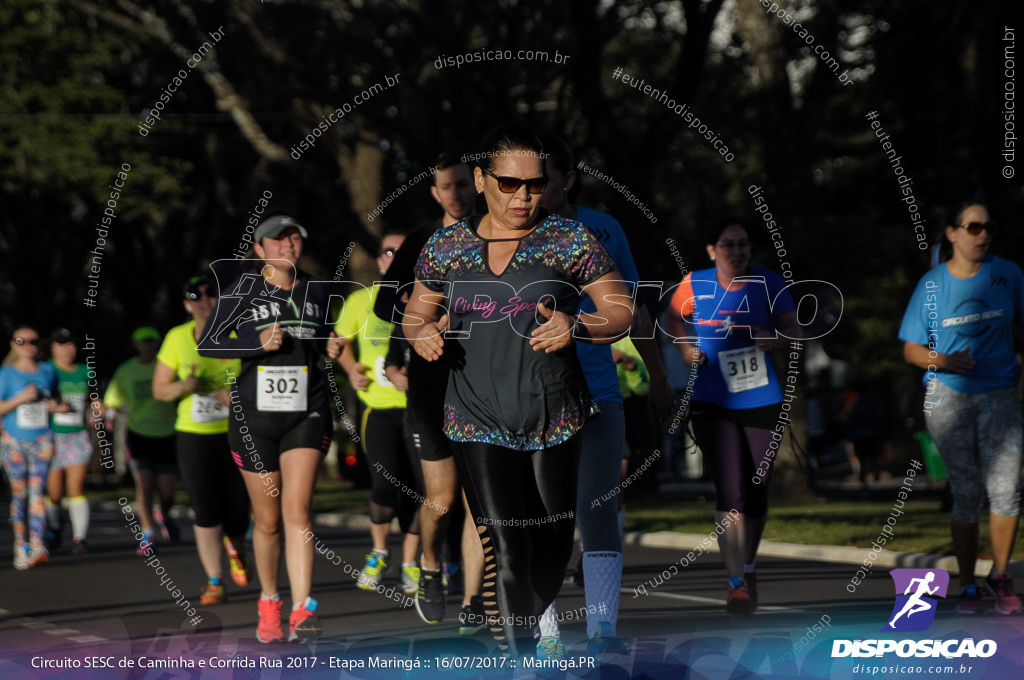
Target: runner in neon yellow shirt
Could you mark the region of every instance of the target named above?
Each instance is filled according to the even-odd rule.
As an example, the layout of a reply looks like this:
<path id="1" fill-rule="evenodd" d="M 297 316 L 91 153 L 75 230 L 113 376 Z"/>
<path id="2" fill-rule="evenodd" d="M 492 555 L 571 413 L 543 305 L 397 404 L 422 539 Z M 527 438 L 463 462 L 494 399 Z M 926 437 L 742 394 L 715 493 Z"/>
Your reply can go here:
<path id="1" fill-rule="evenodd" d="M 377 317 L 372 311 L 380 287 L 360 288 L 348 296 L 335 332 L 348 341 L 339 359 L 360 399 L 367 407 L 363 415 L 362 441 L 371 471 L 370 515 L 373 550 L 366 557 L 366 563 L 357 584 L 360 589 L 373 590 L 388 569 L 390 558 L 387 541 L 391 520 L 397 515 L 404 536 L 401 581 L 404 592 L 411 595 L 418 591 L 420 576 L 416 560 L 419 547 L 419 504 L 417 499 L 422 499 L 422 469 L 417 455 L 407 443 L 405 423 L 407 378 L 400 374 L 400 383 L 393 383 L 385 373 L 385 361 L 395 329 L 392 324 Z M 380 272 L 384 274 L 405 238 L 403 234 L 384 235 L 377 261 Z M 401 492 L 402 486 L 415 490 L 415 496 Z"/>
<path id="2" fill-rule="evenodd" d="M 177 460 L 182 479 L 195 510 L 194 531 L 198 554 L 208 580 L 201 594 L 200 603 L 205 607 L 225 601 L 225 590 L 222 580 L 221 547 L 222 541 L 228 558 L 232 578 L 238 586 L 248 585 L 249 577 L 245 559 L 244 536 L 249 523 L 249 498 L 241 475 L 232 458 L 228 437 L 228 420 L 230 405 L 230 382 L 240 371 L 240 359 L 201 357 L 196 349 L 217 299 L 216 290 L 207 276 L 197 276 L 186 282 L 183 305 L 193 320 L 169 330 L 159 352 L 153 379 L 153 394 L 158 400 L 177 403 Z"/>

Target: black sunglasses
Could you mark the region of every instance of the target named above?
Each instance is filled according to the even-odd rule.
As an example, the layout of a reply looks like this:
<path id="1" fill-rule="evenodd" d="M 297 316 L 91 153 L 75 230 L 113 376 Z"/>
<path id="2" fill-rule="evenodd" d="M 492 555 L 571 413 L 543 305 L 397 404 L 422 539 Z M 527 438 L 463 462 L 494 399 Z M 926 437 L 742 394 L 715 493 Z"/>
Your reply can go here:
<path id="1" fill-rule="evenodd" d="M 514 177 L 498 176 L 486 168 L 481 166 L 481 170 L 492 177 L 497 180 L 499 189 L 502 193 L 513 194 L 517 192 L 519 188 L 525 184 L 529 194 L 536 195 L 542 194 L 549 181 L 547 177 L 524 179 Z"/>
<path id="2" fill-rule="evenodd" d="M 988 222 L 973 222 L 966 224 L 958 225 L 972 235 L 979 235 L 983 230 L 988 231 L 989 235 L 993 234 L 996 226 L 995 222 L 990 221 Z"/>
<path id="3" fill-rule="evenodd" d="M 37 345 L 40 339 L 36 338 L 31 338 L 27 339 L 25 338 L 17 337 L 13 339 L 15 343 L 20 346 L 25 345 Z"/>
<path id="4" fill-rule="evenodd" d="M 190 290 L 186 295 L 186 299 L 190 301 L 197 301 L 202 299 L 205 297 L 209 299 L 216 299 L 216 294 L 209 291 L 197 290 Z"/>

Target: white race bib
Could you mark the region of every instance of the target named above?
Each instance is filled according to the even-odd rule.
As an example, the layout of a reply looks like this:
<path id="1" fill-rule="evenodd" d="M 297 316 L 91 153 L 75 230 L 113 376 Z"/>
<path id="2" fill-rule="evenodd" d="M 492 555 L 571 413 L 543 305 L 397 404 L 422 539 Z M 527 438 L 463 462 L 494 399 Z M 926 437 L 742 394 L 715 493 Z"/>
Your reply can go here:
<path id="1" fill-rule="evenodd" d="M 192 395 L 191 413 L 190 414 L 192 420 L 197 423 L 207 423 L 219 421 L 227 418 L 229 413 L 228 407 L 218 402 L 212 394 L 203 394 L 197 393 Z"/>
<path id="2" fill-rule="evenodd" d="M 85 425 L 85 407 L 86 395 L 82 393 L 72 393 L 62 395 L 65 402 L 69 405 L 71 410 L 65 413 L 53 413 L 53 421 L 55 425 L 71 427 L 79 427 Z"/>
<path id="3" fill-rule="evenodd" d="M 718 353 L 718 359 L 725 382 L 729 392 L 736 393 L 768 385 L 769 381 L 764 352 L 758 350 L 755 346 Z"/>
<path id="4" fill-rule="evenodd" d="M 258 366 L 257 407 L 259 411 L 286 412 L 307 411 L 308 366 Z"/>
<path id="5" fill-rule="evenodd" d="M 385 356 L 378 356 L 375 362 L 375 366 L 374 370 L 375 374 L 375 379 L 378 384 L 385 387 L 394 387 L 394 385 L 387 377 L 385 369 Z"/>
<path id="6" fill-rule="evenodd" d="M 49 427 L 49 412 L 46 403 L 42 401 L 38 401 L 20 405 L 16 408 L 16 423 L 19 428 L 28 429 L 37 429 Z"/>

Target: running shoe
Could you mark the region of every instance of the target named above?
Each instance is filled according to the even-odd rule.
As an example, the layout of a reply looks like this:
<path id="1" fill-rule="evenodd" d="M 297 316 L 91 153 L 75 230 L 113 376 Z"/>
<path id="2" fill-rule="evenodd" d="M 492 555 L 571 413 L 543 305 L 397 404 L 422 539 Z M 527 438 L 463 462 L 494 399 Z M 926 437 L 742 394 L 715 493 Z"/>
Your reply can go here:
<path id="1" fill-rule="evenodd" d="M 27 567 L 32 568 L 44 565 L 48 562 L 48 552 L 42 544 L 39 544 L 31 547 L 28 557 L 29 562 Z"/>
<path id="2" fill-rule="evenodd" d="M 299 608 L 292 611 L 289 618 L 289 634 L 288 641 L 303 644 L 316 639 L 322 632 L 322 626 L 315 612 L 317 605 L 317 601 L 311 597 L 307 597 Z"/>
<path id="3" fill-rule="evenodd" d="M 484 609 L 483 601 L 481 596 L 477 595 L 471 597 L 469 604 L 463 606 L 459 616 L 460 627 L 459 632 L 460 635 L 473 635 L 486 627 L 487 619 Z"/>
<path id="4" fill-rule="evenodd" d="M 401 585 L 403 592 L 407 595 L 416 595 L 419 589 L 420 574 L 421 570 L 413 562 L 411 565 L 403 565 L 401 577 Z"/>
<path id="5" fill-rule="evenodd" d="M 955 611 L 959 615 L 975 615 L 985 610 L 981 596 L 978 591 L 977 585 L 971 584 L 967 586 L 961 587 Z"/>
<path id="6" fill-rule="evenodd" d="M 169 514 L 165 516 L 161 509 L 162 508 L 156 507 L 153 512 L 154 519 L 157 523 L 162 535 L 164 539 L 176 544 L 180 542 L 181 532 L 179 526 Z"/>
<path id="7" fill-rule="evenodd" d="M 48 551 L 55 551 L 59 546 L 61 542 L 62 532 L 61 528 L 53 528 L 47 527 L 44 533 L 43 542 Z"/>
<path id="8" fill-rule="evenodd" d="M 81 556 L 89 553 L 88 552 L 86 541 L 79 539 L 74 539 L 73 545 L 70 553 L 74 556 Z"/>
<path id="9" fill-rule="evenodd" d="M 248 571 L 244 555 L 237 551 L 229 538 L 225 536 L 223 540 L 224 547 L 229 559 L 230 573 L 233 580 L 238 586 L 245 586 L 249 584 L 249 578 Z"/>
<path id="10" fill-rule="evenodd" d="M 258 605 L 259 619 L 256 636 L 261 643 L 280 642 L 284 641 L 284 636 L 281 616 L 283 607 L 283 603 L 279 600 L 265 598 L 261 595 Z"/>
<path id="11" fill-rule="evenodd" d="M 587 649 L 587 655 L 593 657 L 599 656 L 603 654 L 627 654 L 628 652 L 625 645 L 622 640 L 614 635 L 612 628 L 611 622 L 605 621 L 600 621 L 600 631 L 592 637 L 588 642 Z"/>
<path id="12" fill-rule="evenodd" d="M 727 612 L 735 619 L 744 618 L 751 615 L 754 610 L 754 604 L 750 596 L 746 582 L 734 587 L 730 587 L 727 603 Z"/>
<path id="13" fill-rule="evenodd" d="M 13 566 L 17 570 L 27 570 L 30 565 L 30 551 L 29 546 L 16 544 L 14 548 Z"/>
<path id="14" fill-rule="evenodd" d="M 1007 615 L 1019 612 L 1022 608 L 1021 600 L 1015 592 L 1012 578 L 1008 572 L 1000 574 L 992 574 L 984 582 L 986 588 L 995 600 L 995 609 L 999 614 Z"/>
<path id="15" fill-rule="evenodd" d="M 366 563 L 357 581 L 357 588 L 369 591 L 375 591 L 380 580 L 380 578 L 388 571 L 387 554 L 374 551 L 366 556 Z"/>
<path id="16" fill-rule="evenodd" d="M 415 605 L 417 612 L 423 621 L 428 624 L 435 624 L 443 620 L 446 609 L 446 594 L 443 577 L 441 571 L 430 571 L 421 568 Z"/>
<path id="17" fill-rule="evenodd" d="M 153 552 L 149 554 L 155 554 L 157 550 L 157 547 L 154 542 L 152 534 L 143 533 L 143 538 L 139 541 L 139 546 L 136 551 L 136 554 L 141 557 L 147 556 L 147 551 L 151 549 Z M 143 547 L 143 543 L 146 543 L 145 547 Z"/>
<path id="18" fill-rule="evenodd" d="M 556 661 L 565 659 L 565 649 L 559 638 L 555 636 L 543 636 L 536 642 L 536 659 L 539 661 L 551 660 Z"/>
<path id="19" fill-rule="evenodd" d="M 201 606 L 209 606 L 221 604 L 226 601 L 225 589 L 223 584 L 210 581 L 205 585 L 201 591 L 200 602 Z"/>
<path id="20" fill-rule="evenodd" d="M 752 603 L 752 611 L 754 611 L 758 608 L 759 600 L 757 586 L 757 577 L 756 572 L 748 572 L 743 574 L 743 577 L 747 587 L 748 594 Z"/>

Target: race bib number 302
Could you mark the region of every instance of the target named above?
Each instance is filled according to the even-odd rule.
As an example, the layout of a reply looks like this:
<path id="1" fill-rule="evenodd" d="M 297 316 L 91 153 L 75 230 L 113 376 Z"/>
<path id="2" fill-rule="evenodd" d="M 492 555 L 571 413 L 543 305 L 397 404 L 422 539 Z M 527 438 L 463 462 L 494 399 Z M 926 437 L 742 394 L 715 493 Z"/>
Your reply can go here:
<path id="1" fill-rule="evenodd" d="M 737 393 L 768 385 L 768 373 L 763 352 L 754 347 L 749 347 L 719 353 L 718 358 L 723 376 L 727 387 L 730 393 Z"/>
<path id="2" fill-rule="evenodd" d="M 257 406 L 258 410 L 272 412 L 294 412 L 307 410 L 308 366 L 258 366 Z"/>

